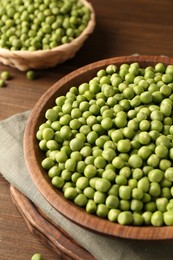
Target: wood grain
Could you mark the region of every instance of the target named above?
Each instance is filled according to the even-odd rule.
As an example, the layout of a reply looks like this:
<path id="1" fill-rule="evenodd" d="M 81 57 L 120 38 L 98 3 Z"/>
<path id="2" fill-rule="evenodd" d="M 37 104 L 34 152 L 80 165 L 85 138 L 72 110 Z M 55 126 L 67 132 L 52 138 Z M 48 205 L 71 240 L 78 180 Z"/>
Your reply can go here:
<path id="1" fill-rule="evenodd" d="M 55 188 L 53 188 L 45 170 L 41 166 L 41 162 L 43 158 L 43 154 L 38 145 L 38 141 L 35 137 L 40 125 L 45 121 L 45 113 L 48 108 L 52 108 L 55 104 L 55 98 L 63 94 L 72 86 L 79 86 L 82 82 L 87 82 L 95 76 L 97 71 L 111 64 L 115 64 L 118 68 L 122 63 L 128 63 L 139 62 L 140 66 L 144 68 L 151 65 L 154 66 L 156 63 L 173 64 L 173 60 L 172 58 L 156 56 L 124 56 L 122 57 L 116 57 L 92 63 L 77 70 L 67 75 L 57 82 L 42 96 L 33 109 L 26 126 L 24 137 L 24 155 L 29 172 L 35 184 L 46 200 L 60 212 L 74 222 L 83 227 L 102 234 L 111 236 L 135 239 L 164 239 L 173 238 L 173 227 L 135 227 L 123 226 L 98 217 L 93 215 L 87 214 L 83 208 L 78 207 L 70 201 L 65 199 L 62 192 Z"/>

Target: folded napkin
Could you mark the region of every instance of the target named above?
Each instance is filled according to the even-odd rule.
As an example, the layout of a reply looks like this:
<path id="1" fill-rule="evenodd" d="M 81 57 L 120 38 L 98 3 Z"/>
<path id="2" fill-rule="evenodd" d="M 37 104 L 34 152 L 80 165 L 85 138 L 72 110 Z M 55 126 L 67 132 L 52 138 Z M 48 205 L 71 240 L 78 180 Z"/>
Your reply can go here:
<path id="1" fill-rule="evenodd" d="M 97 260 L 138 260 L 153 260 L 155 259 L 160 260 L 165 259 L 169 260 L 173 259 L 173 240 L 155 241 L 148 241 L 134 240 L 119 238 L 109 238 L 93 232 L 89 231 L 84 228 L 80 227 L 66 218 L 54 209 L 42 196 L 32 181 L 26 167 L 23 152 L 23 136 L 25 127 L 30 111 L 15 115 L 7 119 L 0 122 L 0 172 L 9 183 L 10 183 L 26 196 L 46 214 L 50 218 L 62 228 L 82 246 L 92 254 Z"/>

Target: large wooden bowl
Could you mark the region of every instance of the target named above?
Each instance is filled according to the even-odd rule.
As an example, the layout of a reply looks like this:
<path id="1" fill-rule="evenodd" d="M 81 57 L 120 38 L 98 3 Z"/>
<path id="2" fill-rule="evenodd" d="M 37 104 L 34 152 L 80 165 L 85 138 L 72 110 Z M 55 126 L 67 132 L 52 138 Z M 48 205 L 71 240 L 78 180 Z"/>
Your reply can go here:
<path id="1" fill-rule="evenodd" d="M 69 59 L 73 58 L 76 54 L 78 50 L 82 47 L 87 38 L 93 33 L 95 26 L 96 22 L 95 21 L 95 12 L 92 5 L 86 0 L 79 0 L 83 3 L 82 4 L 89 8 L 91 11 L 91 16 L 90 20 L 88 24 L 82 33 L 70 43 L 63 44 L 51 49 L 47 50 L 27 51 L 29 50 L 23 51 L 19 50 L 13 51 L 3 48 L 0 48 L 0 62 L 5 65 L 16 68 L 21 71 L 25 71 L 31 69 L 44 69 L 49 68 L 62 63 Z"/>
<path id="2" fill-rule="evenodd" d="M 46 173 L 41 166 L 41 160 L 43 159 L 43 155 L 38 146 L 38 142 L 36 138 L 36 133 L 40 124 L 44 122 L 45 120 L 44 116 L 47 109 L 53 107 L 56 97 L 64 94 L 72 86 L 77 86 L 82 83 L 88 81 L 94 77 L 97 71 L 105 67 L 110 64 L 115 64 L 118 66 L 123 63 L 139 62 L 141 66 L 145 67 L 151 65 L 161 62 L 165 64 L 173 64 L 173 58 L 152 56 L 127 56 L 123 57 L 116 57 L 96 62 L 83 67 L 65 76 L 52 86 L 39 100 L 33 109 L 28 120 L 24 137 L 24 148 L 25 158 L 29 173 L 40 192 L 51 205 L 70 220 L 83 227 L 102 234 L 110 236 L 134 239 L 156 240 L 173 238 L 173 226 L 153 227 L 149 227 L 123 226 L 98 217 L 97 216 L 88 214 L 85 210 L 77 206 L 70 201 L 65 199 L 62 192 L 53 187 Z"/>

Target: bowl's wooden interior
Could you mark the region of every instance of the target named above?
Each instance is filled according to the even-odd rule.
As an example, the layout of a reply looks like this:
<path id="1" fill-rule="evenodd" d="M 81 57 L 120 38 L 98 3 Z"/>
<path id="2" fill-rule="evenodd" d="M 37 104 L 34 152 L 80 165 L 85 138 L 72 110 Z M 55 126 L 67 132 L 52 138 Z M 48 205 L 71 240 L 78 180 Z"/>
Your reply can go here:
<path id="1" fill-rule="evenodd" d="M 77 86 L 82 83 L 87 82 L 95 76 L 97 71 L 105 67 L 110 64 L 115 64 L 118 66 L 123 63 L 139 62 L 141 67 L 146 67 L 161 62 L 165 64 L 173 64 L 173 58 L 154 56 L 126 56 L 124 57 L 118 57 L 100 61 L 87 65 L 65 76 L 51 87 L 39 100 L 33 109 L 27 123 L 24 138 L 24 151 L 26 163 L 30 174 L 35 184 L 41 193 L 50 204 L 58 211 L 77 224 L 96 232 L 110 236 L 121 237 L 135 239 L 166 239 L 173 238 L 173 227 L 168 226 L 160 227 L 147 227 L 123 226 L 98 217 L 97 216 L 88 214 L 85 210 L 77 206 L 73 203 L 65 199 L 62 193 L 52 186 L 46 172 L 41 168 L 41 160 L 43 159 L 43 155 L 38 146 L 38 142 L 36 138 L 36 133 L 40 124 L 46 121 L 44 116 L 47 109 L 53 107 L 55 104 L 55 98 L 66 93 L 69 88 L 73 86 Z"/>

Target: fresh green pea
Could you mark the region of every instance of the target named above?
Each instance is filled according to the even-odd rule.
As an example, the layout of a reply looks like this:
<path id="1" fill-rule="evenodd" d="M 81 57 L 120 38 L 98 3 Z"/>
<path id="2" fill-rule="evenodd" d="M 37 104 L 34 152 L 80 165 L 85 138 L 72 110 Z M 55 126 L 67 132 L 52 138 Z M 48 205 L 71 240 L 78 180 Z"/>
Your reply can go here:
<path id="1" fill-rule="evenodd" d="M 111 186 L 111 185 L 110 181 L 106 179 L 98 178 L 96 181 L 95 185 L 95 189 L 102 192 L 107 192 Z"/>
<path id="2" fill-rule="evenodd" d="M 128 184 L 131 188 L 132 186 L 132 189 L 136 187 L 137 187 L 137 180 L 135 179 L 130 179 L 128 180 Z"/>
<path id="3" fill-rule="evenodd" d="M 52 181 L 51 181 L 54 186 L 60 189 L 62 188 L 65 182 L 63 178 L 58 176 L 54 176 L 52 179 Z"/>
<path id="4" fill-rule="evenodd" d="M 131 210 L 130 209 L 130 200 L 128 200 L 120 199 L 119 204 L 119 209 L 124 212 L 125 211 Z"/>
<path id="5" fill-rule="evenodd" d="M 133 220 L 133 216 L 131 212 L 129 211 L 123 211 L 125 212 L 120 212 L 118 216 L 118 220 L 117 218 L 119 224 L 124 225 L 130 225 L 131 224 Z"/>
<path id="6" fill-rule="evenodd" d="M 59 167 L 56 165 L 55 165 L 51 167 L 48 172 L 48 175 L 51 179 L 55 176 L 59 176 L 61 172 Z"/>
<path id="7" fill-rule="evenodd" d="M 136 212 L 134 212 L 133 215 L 133 225 L 136 226 L 142 226 L 143 222 L 144 222 L 144 218 L 143 217 L 140 213 Z"/>
<path id="8" fill-rule="evenodd" d="M 138 155 L 144 160 L 145 160 L 150 156 L 152 152 L 150 148 L 146 146 L 141 146 L 143 147 L 140 147 L 138 151 Z"/>
<path id="9" fill-rule="evenodd" d="M 106 194 L 100 191 L 95 191 L 93 198 L 95 202 L 95 203 L 100 204 L 104 204 L 106 199 Z"/>
<path id="10" fill-rule="evenodd" d="M 66 169 L 64 169 L 61 173 L 61 177 L 62 177 L 64 181 L 70 181 L 72 176 L 72 172 Z"/>
<path id="11" fill-rule="evenodd" d="M 148 158 L 147 161 L 147 165 L 153 167 L 154 168 L 158 167 L 158 166 L 160 162 L 160 158 L 155 154 L 151 154 Z"/>
<path id="12" fill-rule="evenodd" d="M 117 222 L 118 216 L 121 211 L 118 209 L 110 209 L 108 213 L 108 217 L 109 221 L 113 222 Z"/>
<path id="13" fill-rule="evenodd" d="M 78 178 L 76 182 L 76 187 L 82 190 L 84 190 L 87 186 L 88 188 L 89 181 L 87 177 L 83 176 L 82 176 Z"/>
<path id="14" fill-rule="evenodd" d="M 117 150 L 120 152 L 124 153 L 129 152 L 131 148 L 131 144 L 129 139 L 125 139 L 123 140 L 119 140 L 117 144 Z"/>
<path id="15" fill-rule="evenodd" d="M 151 220 L 151 224 L 154 226 L 163 226 L 163 215 L 161 211 L 155 211 L 152 215 Z"/>
<path id="16" fill-rule="evenodd" d="M 115 168 L 120 169 L 124 167 L 125 166 L 125 162 L 120 156 L 116 156 L 112 161 L 112 164 Z"/>
<path id="17" fill-rule="evenodd" d="M 132 190 L 132 188 L 130 186 L 122 185 L 119 187 L 119 196 L 121 199 L 128 200 L 131 198 Z"/>
<path id="18" fill-rule="evenodd" d="M 27 79 L 31 80 L 35 80 L 37 76 L 35 71 L 31 70 L 30 70 L 26 72 L 26 75 Z"/>
<path id="19" fill-rule="evenodd" d="M 104 204 L 98 204 L 96 212 L 96 215 L 100 217 L 105 218 L 107 217 L 109 211 L 108 207 Z"/>
<path id="20" fill-rule="evenodd" d="M 82 194 L 78 194 L 74 199 L 74 203 L 79 206 L 82 207 L 84 207 L 87 203 L 88 200 L 85 195 L 81 193 Z"/>
<path id="21" fill-rule="evenodd" d="M 143 192 L 148 192 L 149 190 L 150 183 L 149 182 L 148 178 L 145 176 L 143 177 L 139 180 L 137 184 L 138 188 L 142 189 Z"/>
<path id="22" fill-rule="evenodd" d="M 112 169 L 107 169 L 103 171 L 102 176 L 103 179 L 106 179 L 112 182 L 115 180 L 116 174 L 114 170 Z"/>
<path id="23" fill-rule="evenodd" d="M 154 197 L 158 197 L 160 195 L 161 191 L 160 185 L 156 182 L 152 182 L 150 185 L 149 192 L 150 195 Z"/>
<path id="24" fill-rule="evenodd" d="M 125 176 L 121 175 L 117 175 L 115 179 L 115 183 L 121 186 L 122 185 L 126 185 L 127 183 L 127 178 Z"/>
<path id="25" fill-rule="evenodd" d="M 1 79 L 5 80 L 9 80 L 11 77 L 10 72 L 8 71 L 2 71 L 0 75 Z"/>
<path id="26" fill-rule="evenodd" d="M 143 162 L 141 157 L 139 155 L 135 154 L 134 154 L 132 155 L 131 155 L 128 162 L 131 167 L 134 168 L 140 168 L 141 167 Z"/>
<path id="27" fill-rule="evenodd" d="M 151 182 L 158 182 L 156 183 L 161 182 L 161 180 L 162 180 L 164 176 L 164 172 L 158 169 L 154 169 L 152 170 L 148 173 L 148 177 Z"/>
<path id="28" fill-rule="evenodd" d="M 51 158 L 47 157 L 48 158 L 43 159 L 41 163 L 41 165 L 44 169 L 48 170 L 52 167 L 54 166 L 54 162 Z"/>
<path id="29" fill-rule="evenodd" d="M 165 174 L 165 178 L 168 180 L 172 182 L 173 180 L 173 167 L 168 167 L 170 168 L 166 169 Z"/>
<path id="30" fill-rule="evenodd" d="M 77 195 L 78 194 L 76 189 L 74 188 L 76 187 L 67 187 L 64 191 L 64 197 L 68 199 L 73 200 Z"/>
<path id="31" fill-rule="evenodd" d="M 43 258 L 41 254 L 39 253 L 34 254 L 31 258 L 31 260 L 43 260 Z"/>
<path id="32" fill-rule="evenodd" d="M 118 196 L 119 192 L 119 185 L 117 184 L 113 184 L 108 191 L 108 194 L 111 195 Z"/>
<path id="33" fill-rule="evenodd" d="M 108 195 L 105 202 L 106 206 L 110 209 L 117 209 L 119 204 L 119 200 L 117 196 L 112 195 Z"/>
<path id="34" fill-rule="evenodd" d="M 144 222 L 145 225 L 149 226 L 151 223 L 152 212 L 150 211 L 145 211 L 142 215 Z"/>
<path id="35" fill-rule="evenodd" d="M 153 213 L 154 212 L 157 210 L 156 203 L 154 201 L 150 201 L 146 203 L 145 204 L 145 210 Z"/>
<path id="36" fill-rule="evenodd" d="M 172 226 L 173 224 L 173 211 L 168 211 L 164 212 L 163 216 L 164 222 L 167 226 Z"/>
<path id="37" fill-rule="evenodd" d="M 156 204 L 158 211 L 163 212 L 167 211 L 166 210 L 166 208 L 168 204 L 168 199 L 166 198 L 157 198 L 156 200 Z"/>
<path id="38" fill-rule="evenodd" d="M 97 205 L 94 200 L 90 199 L 89 199 L 86 205 L 86 212 L 91 214 L 95 214 L 97 210 Z"/>

